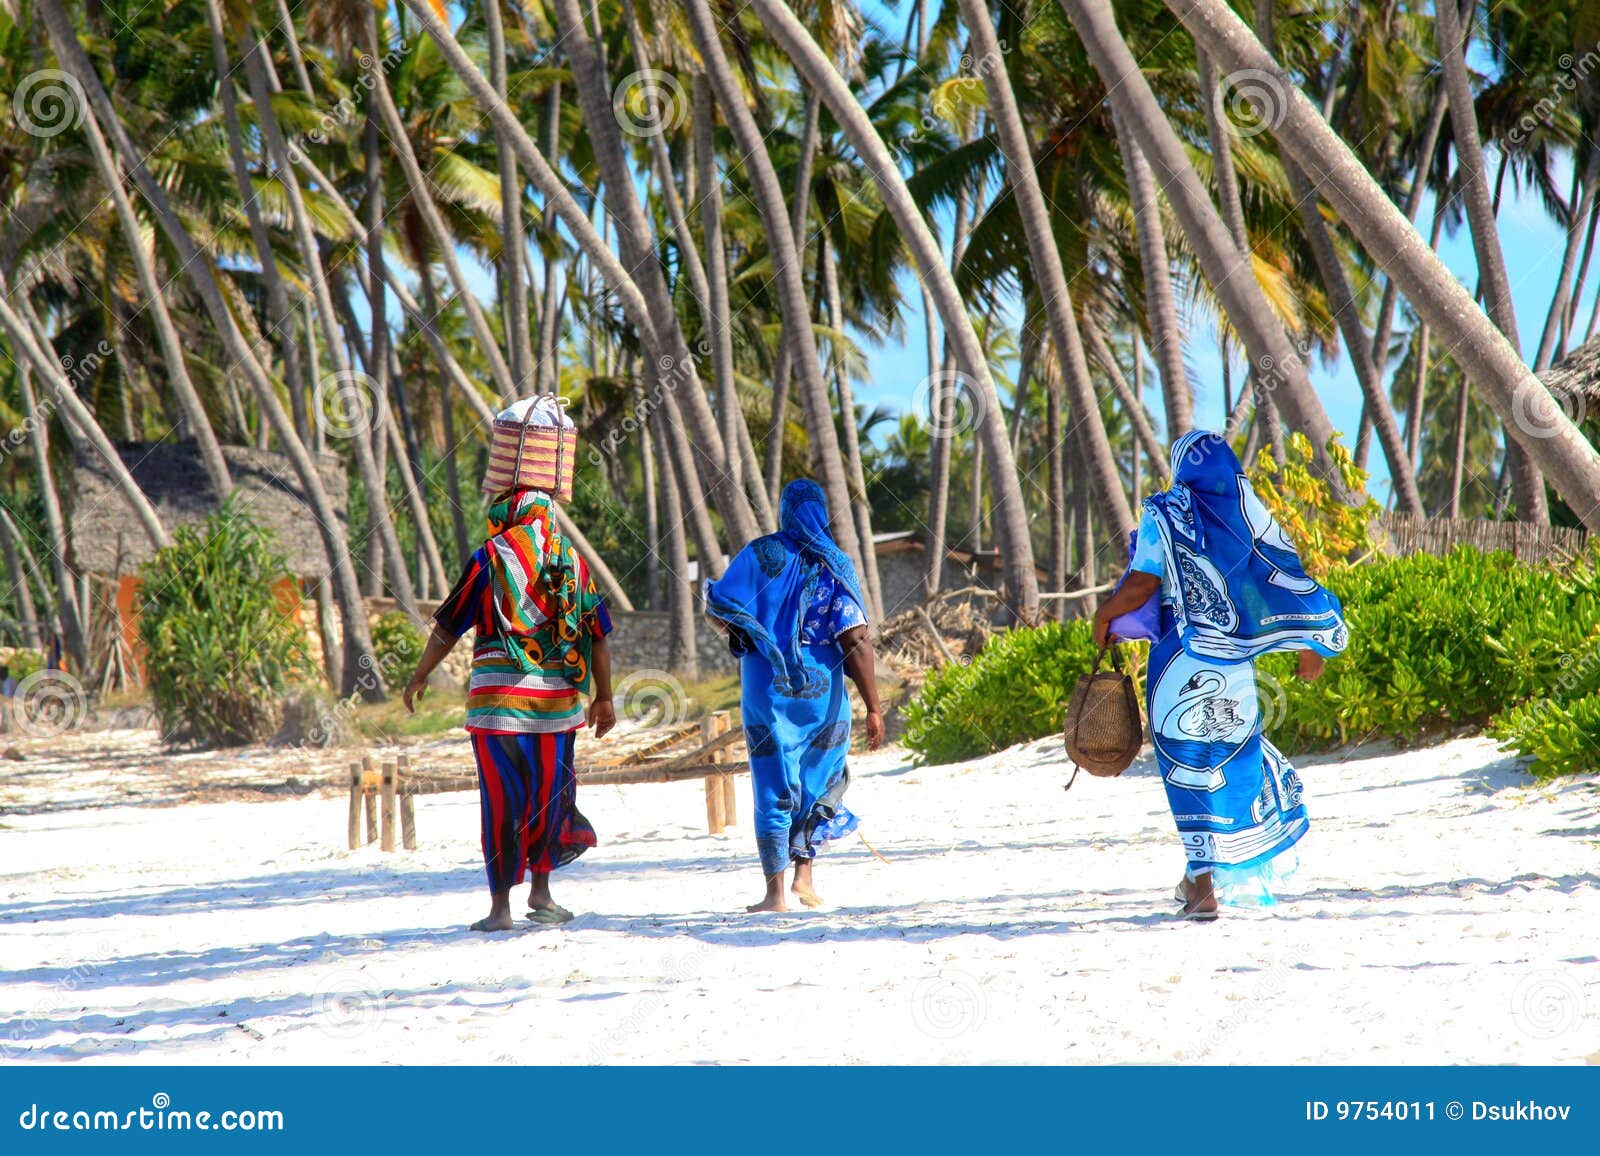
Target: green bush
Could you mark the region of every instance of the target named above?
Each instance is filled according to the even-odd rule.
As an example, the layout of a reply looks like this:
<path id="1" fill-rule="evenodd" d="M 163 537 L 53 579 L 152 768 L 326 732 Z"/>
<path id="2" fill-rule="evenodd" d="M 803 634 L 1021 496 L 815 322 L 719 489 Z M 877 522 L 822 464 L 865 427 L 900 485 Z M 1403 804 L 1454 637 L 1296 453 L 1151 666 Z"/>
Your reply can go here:
<path id="1" fill-rule="evenodd" d="M 977 756 L 1059 731 L 1077 677 L 1090 669 L 1097 654 L 1088 622 L 1077 620 L 1063 624 L 1054 622 L 1035 628 L 1014 630 L 992 638 L 970 661 L 950 664 L 932 674 L 918 696 L 907 706 L 905 741 L 925 762 L 944 763 Z M 1142 668 L 1144 647 L 1123 649 Z"/>
<path id="2" fill-rule="evenodd" d="M 378 619 L 372 630 L 372 639 L 379 670 L 386 673 L 386 682 L 406 679 L 414 668 L 424 649 L 425 639 L 407 614 L 396 611 L 385 614 Z"/>
<path id="3" fill-rule="evenodd" d="M 314 676 L 306 641 L 294 602 L 281 585 L 290 577 L 281 556 L 273 548 L 268 535 L 230 502 L 199 526 L 176 529 L 172 543 L 143 568 L 139 596 L 140 626 L 151 698 L 167 742 L 222 746 L 239 745 L 267 736 L 275 729 L 280 699 L 291 686 Z"/>
<path id="4" fill-rule="evenodd" d="M 1324 678 L 1307 684 L 1294 676 L 1294 654 L 1271 654 L 1258 661 L 1262 698 L 1273 741 L 1288 753 L 1378 738 L 1409 744 L 1460 726 L 1487 726 L 1510 747 L 1532 758 L 1535 773 L 1555 773 L 1595 766 L 1600 742 L 1600 579 L 1589 560 L 1564 569 L 1520 564 L 1507 555 L 1460 548 L 1444 559 L 1423 555 L 1334 569 L 1324 581 L 1341 600 L 1350 629 L 1350 648 L 1328 664 Z M 1093 659 L 1086 622 L 1014 632 L 989 644 L 970 667 L 948 667 L 933 674 L 911 709 L 906 741 L 925 762 L 951 762 L 1059 730 L 1072 683 Z"/>

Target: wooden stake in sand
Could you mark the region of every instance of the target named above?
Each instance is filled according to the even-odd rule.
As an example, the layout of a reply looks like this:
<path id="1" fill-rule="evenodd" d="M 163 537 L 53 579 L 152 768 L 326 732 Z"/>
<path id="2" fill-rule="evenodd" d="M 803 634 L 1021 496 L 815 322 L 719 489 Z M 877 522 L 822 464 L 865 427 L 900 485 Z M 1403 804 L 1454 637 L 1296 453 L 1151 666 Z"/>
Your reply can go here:
<path id="1" fill-rule="evenodd" d="M 381 795 L 381 850 L 390 854 L 396 850 L 396 798 L 397 776 L 395 762 L 384 762 L 382 766 Z"/>
<path id="2" fill-rule="evenodd" d="M 356 850 L 360 846 L 361 824 L 361 810 L 363 794 L 361 779 L 361 766 L 358 762 L 350 765 L 349 778 L 348 846 L 351 851 Z"/>
<path id="3" fill-rule="evenodd" d="M 708 829 L 711 834 L 720 834 L 732 820 L 729 816 L 732 791 L 730 786 L 723 785 L 726 779 L 731 785 L 731 775 L 707 775 L 704 780 L 707 812 Z M 701 738 L 704 743 L 709 744 L 727 732 L 732 724 L 727 711 L 715 711 L 701 720 Z M 710 758 L 714 763 L 726 762 L 726 750 L 719 749 L 712 752 Z"/>
<path id="4" fill-rule="evenodd" d="M 402 845 L 405 850 L 412 851 L 417 849 L 414 794 L 408 788 L 412 785 L 409 781 L 410 771 L 409 756 L 401 753 L 398 757 L 397 774 L 397 789 L 401 793 L 399 801 Z"/>
<path id="5" fill-rule="evenodd" d="M 365 843 L 369 844 L 378 840 L 378 830 L 376 800 L 375 795 L 365 790 L 365 781 L 371 774 L 373 770 L 373 759 L 369 756 L 365 756 L 362 761 L 363 793 L 365 821 Z"/>

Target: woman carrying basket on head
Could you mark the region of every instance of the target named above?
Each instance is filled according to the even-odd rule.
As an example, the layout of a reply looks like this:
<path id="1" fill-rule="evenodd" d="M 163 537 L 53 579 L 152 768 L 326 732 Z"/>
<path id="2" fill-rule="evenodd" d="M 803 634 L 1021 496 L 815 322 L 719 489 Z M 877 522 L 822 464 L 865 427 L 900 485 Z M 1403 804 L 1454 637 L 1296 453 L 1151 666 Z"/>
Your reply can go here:
<path id="1" fill-rule="evenodd" d="M 521 445 L 527 430 L 537 427 L 572 428 L 552 397 L 540 397 L 500 414 L 485 492 L 491 494 L 485 543 L 472 555 L 458 583 L 435 613 L 433 630 L 403 697 L 409 711 L 426 690 L 428 677 L 468 629 L 476 630 L 466 721 L 479 773 L 483 848 L 492 903 L 489 915 L 471 926 L 478 931 L 510 930 L 514 925 L 509 892 L 529 873 L 528 917 L 535 922 L 562 923 L 573 917 L 551 897 L 549 875 L 597 844 L 595 832 L 575 806 L 575 731 L 591 724 L 598 739 L 614 726 L 608 644 L 610 617 L 583 560 L 557 526 L 551 489 L 570 497 L 571 454 L 558 457 L 545 489 L 525 483 L 538 472 L 526 470 Z M 592 692 L 586 712 L 580 696 Z"/>
<path id="2" fill-rule="evenodd" d="M 1184 918 L 1209 921 L 1218 915 L 1217 883 L 1267 885 L 1275 862 L 1303 836 L 1309 826 L 1298 774 L 1263 734 L 1254 658 L 1276 650 L 1298 650 L 1300 678 L 1315 679 L 1323 670 L 1323 658 L 1343 651 L 1348 637 L 1338 600 L 1305 573 L 1295 549 L 1256 494 L 1228 442 L 1214 433 L 1193 430 L 1171 446 L 1171 488 L 1146 500 L 1128 575 L 1095 616 L 1095 641 L 1110 642 L 1112 620 L 1135 610 L 1160 592 L 1160 636 L 1152 643 L 1146 679 L 1147 709 L 1157 760 L 1189 865 L 1176 893 Z"/>

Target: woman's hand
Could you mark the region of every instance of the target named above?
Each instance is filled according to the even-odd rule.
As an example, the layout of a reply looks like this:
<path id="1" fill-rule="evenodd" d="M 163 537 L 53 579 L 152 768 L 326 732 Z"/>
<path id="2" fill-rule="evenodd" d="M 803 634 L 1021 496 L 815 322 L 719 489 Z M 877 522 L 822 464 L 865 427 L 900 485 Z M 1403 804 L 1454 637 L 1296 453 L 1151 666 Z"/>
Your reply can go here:
<path id="1" fill-rule="evenodd" d="M 586 713 L 586 725 L 594 729 L 596 739 L 601 738 L 615 726 L 614 706 L 609 696 L 604 698 L 597 696 L 590 700 Z"/>
<path id="2" fill-rule="evenodd" d="M 866 715 L 867 747 L 869 751 L 875 751 L 883 745 L 885 733 L 883 719 L 879 711 L 871 711 Z"/>
<path id="3" fill-rule="evenodd" d="M 419 668 L 413 675 L 404 690 L 403 695 L 404 704 L 408 713 L 415 713 L 416 703 L 421 701 L 428 688 L 428 676 Z"/>
<path id="4" fill-rule="evenodd" d="M 1298 664 L 1297 673 L 1299 678 L 1306 681 L 1313 681 L 1321 676 L 1325 668 L 1325 662 L 1322 656 L 1311 650 L 1300 650 L 1298 654 Z"/>
<path id="5" fill-rule="evenodd" d="M 1093 638 L 1096 645 L 1102 647 L 1109 645 L 1110 641 L 1109 628 L 1114 615 L 1108 613 L 1109 603 L 1103 603 L 1096 611 L 1093 622 Z"/>

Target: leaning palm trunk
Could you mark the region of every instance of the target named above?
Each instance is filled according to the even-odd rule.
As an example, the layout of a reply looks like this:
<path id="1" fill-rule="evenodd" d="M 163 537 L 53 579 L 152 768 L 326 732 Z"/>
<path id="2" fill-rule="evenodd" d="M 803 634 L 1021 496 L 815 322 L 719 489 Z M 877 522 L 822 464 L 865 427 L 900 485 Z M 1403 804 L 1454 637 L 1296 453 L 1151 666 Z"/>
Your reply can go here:
<path id="1" fill-rule="evenodd" d="M 809 217 L 812 174 L 820 136 L 820 99 L 814 91 L 807 90 L 806 109 L 801 138 L 794 197 L 790 207 L 790 225 L 798 260 L 804 266 L 806 255 L 806 225 Z M 792 374 L 791 348 L 788 342 L 781 341 L 774 371 L 768 439 L 765 449 L 764 478 L 770 502 L 775 505 L 778 501 L 782 483 L 781 477 L 785 428 L 787 424 L 788 399 Z M 934 370 L 930 358 L 930 373 Z"/>
<path id="2" fill-rule="evenodd" d="M 44 648 L 37 606 L 34 600 L 28 572 L 23 563 L 15 527 L 8 514 L 0 508 L 0 550 L 3 554 L 8 575 L 11 580 L 11 591 L 24 644 L 31 649 L 38 650 Z"/>
<path id="3" fill-rule="evenodd" d="M 555 0 L 554 6 L 565 50 L 600 174 L 608 216 L 617 233 L 620 250 L 646 300 L 658 339 L 663 341 L 671 372 L 682 379 L 684 388 L 673 390 L 694 454 L 694 463 L 679 462 L 680 481 L 696 477 L 686 471 L 696 464 L 698 478 L 722 514 L 732 551 L 758 536 L 760 530 L 741 483 L 729 470 L 730 455 L 738 454 L 738 446 L 725 446 L 698 375 L 655 249 L 652 230 L 642 208 L 621 141 L 619 125 L 612 109 L 609 85 L 595 44 L 575 0 Z M 690 507 L 703 506 L 691 486 L 683 491 Z M 721 557 L 703 558 L 702 564 L 721 570 Z"/>
<path id="4" fill-rule="evenodd" d="M 275 385 L 237 324 L 207 256 L 199 248 L 119 120 L 95 68 L 81 48 L 61 0 L 40 0 L 38 7 L 59 61 L 83 88 L 109 135 L 113 150 L 143 196 L 175 250 L 233 364 L 243 371 L 268 422 L 293 468 L 327 554 L 342 617 L 344 665 L 342 691 L 381 701 L 385 694 L 381 679 L 371 677 L 376 665 L 362 598 L 342 525 L 316 467 L 275 392 Z"/>
<path id="5" fill-rule="evenodd" d="M 1488 313 L 1520 359 L 1521 342 L 1480 141 L 1476 111 L 1465 60 L 1465 49 L 1455 0 L 1435 0 L 1436 31 L 1443 84 L 1447 92 L 1460 182 Z M 1516 442 L 1512 421 L 1506 423 L 1506 458 L 1519 519 L 1540 524 L 1549 521 L 1543 476 L 1536 461 Z"/>
<path id="6" fill-rule="evenodd" d="M 1343 264 L 1321 211 L 1317 195 L 1297 163 L 1284 157 L 1284 168 L 1301 220 L 1301 229 L 1311 250 L 1318 273 L 1348 351 L 1363 397 L 1363 413 L 1377 432 L 1389 468 L 1393 491 L 1400 513 L 1422 516 L 1424 512 L 1412 461 L 1388 395 Z M 1256 0 L 1257 34 L 1270 52 L 1275 41 L 1270 3 Z"/>
<path id="7" fill-rule="evenodd" d="M 854 520 L 861 562 L 860 580 L 869 615 L 875 623 L 885 621 L 884 608 L 858 431 L 851 383 L 838 351 L 837 342 L 841 340 L 845 324 L 837 267 L 837 257 L 825 229 L 819 233 L 819 260 L 823 269 L 823 298 L 834 334 L 829 344 L 832 377 L 837 397 L 845 460 L 850 484 Z"/>
<path id="8" fill-rule="evenodd" d="M 533 381 L 533 360 L 525 270 L 526 248 L 522 219 L 521 181 L 513 149 L 502 139 L 497 129 L 497 157 L 501 190 L 501 234 L 500 277 L 503 297 L 504 321 L 514 396 L 521 397 L 530 391 Z M 483 13 L 488 40 L 491 82 L 502 99 L 506 96 L 507 74 L 505 35 L 499 0 L 487 0 L 480 7 Z"/>
<path id="9" fill-rule="evenodd" d="M 89 607 L 79 605 L 72 573 L 67 564 L 69 550 L 61 507 L 50 464 L 47 415 L 41 413 L 26 365 L 17 376 L 24 407 L 29 439 L 32 445 L 37 484 L 45 518 L 51 557 L 58 594 L 57 601 L 68 652 L 80 674 L 86 672 L 89 661 L 86 618 Z"/>
<path id="10" fill-rule="evenodd" d="M 1076 319 L 1070 290 L 1033 160 L 1033 150 L 1010 83 L 987 5 L 979 0 L 960 0 L 962 14 L 989 98 L 988 103 L 1006 160 L 1006 171 L 1029 247 L 1031 269 L 1038 284 L 1082 453 L 1082 464 L 1110 531 L 1121 537 L 1136 527 L 1100 412 Z M 1181 348 L 1165 348 L 1177 363 L 1177 376 L 1165 381 L 1170 437 L 1188 428 L 1189 416 L 1187 382 L 1182 376 Z M 1164 285 L 1167 307 L 1171 307 L 1170 285 L 1164 276 L 1166 258 L 1163 241 L 1159 258 L 1147 253 L 1146 278 Z M 1158 206 L 1155 223 L 1141 222 L 1141 245 L 1160 238 Z M 1162 334 L 1163 347 L 1173 334 Z"/>
<path id="11" fill-rule="evenodd" d="M 1274 133 L 1283 150 L 1294 158 L 1363 246 L 1398 283 L 1420 318 L 1427 321 L 1479 392 L 1538 465 L 1591 530 L 1600 530 L 1600 507 L 1594 506 L 1593 495 L 1600 492 L 1600 456 L 1565 415 L 1507 338 L 1484 313 L 1342 141 L 1245 26 L 1220 0 L 1165 0 L 1191 33 L 1228 68 L 1258 68 L 1274 78 L 1284 97 Z"/>
<path id="12" fill-rule="evenodd" d="M 63 362 L 58 356 L 26 297 L 19 294 L 15 309 L 5 299 L 10 290 L 0 274 L 0 330 L 10 334 L 14 351 L 21 354 L 21 360 L 38 371 L 46 389 L 51 408 L 58 412 L 75 445 L 99 458 L 116 488 L 128 503 L 145 534 L 156 548 L 166 547 L 170 540 L 154 508 L 131 474 L 93 414 L 78 397 L 73 384 L 62 371 Z"/>
<path id="13" fill-rule="evenodd" d="M 567 229 L 579 249 L 612 291 L 655 365 L 671 377 L 651 391 L 668 414 L 664 437 L 682 476 L 696 478 L 698 461 L 705 461 L 706 488 L 729 526 L 750 512 L 742 492 L 730 490 L 721 474 L 722 455 L 719 438 L 680 331 L 672 317 L 664 283 L 657 265 L 653 270 L 659 289 L 653 286 L 652 300 L 667 307 L 668 328 L 663 336 L 650 303 L 629 268 L 612 251 L 519 120 L 452 35 L 430 0 L 403 1 L 496 127 L 513 146 L 523 170 Z M 709 576 L 719 576 L 724 561 L 704 502 L 689 502 L 686 514 Z M 680 385 L 688 385 L 686 403 L 693 422 L 692 430 L 682 419 L 677 400 Z M 649 282 L 655 255 L 650 251 L 643 266 L 629 260 Z M 608 163 L 615 164 L 620 148 L 612 134 Z M 605 95 L 595 92 L 591 77 L 591 104 Z M 553 360 L 544 363 L 543 371 L 554 372 Z M 612 120 L 609 104 L 600 116 Z"/>
<path id="14" fill-rule="evenodd" d="M 663 519 L 666 531 L 666 571 L 668 623 L 668 668 L 691 678 L 698 675 L 698 649 L 696 643 L 696 621 L 681 503 L 679 483 L 671 455 L 664 444 L 657 444 L 655 457 L 660 464 L 662 480 Z M 665 441 L 659 422 L 652 421 L 645 436 Z M 656 387 L 654 371 L 647 366 L 645 373 L 646 384 L 652 390 Z"/>
<path id="15" fill-rule="evenodd" d="M 1085 315 L 1080 325 L 1089 351 L 1101 365 L 1128 416 L 1138 441 L 1149 458 L 1158 476 L 1164 480 L 1170 475 L 1166 454 L 1147 417 L 1141 399 L 1142 390 L 1130 385 L 1097 322 Z"/>
<path id="16" fill-rule="evenodd" d="M 1259 397 L 1271 398 L 1293 427 L 1305 433 L 1315 450 L 1318 471 L 1341 493 L 1343 481 L 1328 451 L 1335 430 L 1309 380 L 1304 364 L 1278 320 L 1255 276 L 1249 255 L 1238 248 L 1191 164 L 1184 146 L 1170 124 L 1119 32 L 1108 0 L 1060 0 L 1107 89 L 1108 99 L 1118 105 L 1142 147 L 1233 328 L 1240 333 L 1250 354 Z"/>
<path id="17" fill-rule="evenodd" d="M 778 42 L 806 83 L 818 92 L 870 173 L 911 254 L 923 283 L 929 287 L 960 365 L 976 387 L 976 403 L 983 408 L 979 430 L 987 451 L 1010 611 L 1025 623 L 1037 619 L 1038 590 L 1031 539 L 1020 481 L 1010 447 L 997 390 L 981 345 L 950 272 L 944 267 L 939 246 L 889 151 L 850 88 L 783 0 L 752 0 L 761 21 Z"/>
<path id="18" fill-rule="evenodd" d="M 1143 277 L 1150 342 L 1161 381 L 1168 440 L 1174 440 L 1192 427 L 1192 402 L 1182 358 L 1182 334 L 1179 326 L 1159 201 L 1150 168 L 1135 137 L 1113 104 L 1113 119 L 1133 209 Z"/>
<path id="19" fill-rule="evenodd" d="M 220 501 L 232 491 L 231 476 L 216 437 L 188 370 L 181 342 L 167 305 L 154 265 L 153 253 L 145 246 L 140 223 L 122 182 L 122 176 L 91 108 L 84 110 L 83 127 L 97 166 L 112 202 L 136 271 L 137 279 L 154 327 L 169 381 L 186 425 L 197 446 L 201 462 Z"/>
<path id="20" fill-rule="evenodd" d="M 782 322 L 783 343 L 788 347 L 811 443 L 813 460 L 828 500 L 835 538 L 846 551 L 860 575 L 866 576 L 866 552 L 871 550 L 870 512 L 865 512 L 865 494 L 853 494 L 833 422 L 826 384 L 822 376 L 800 262 L 793 239 L 789 209 L 758 125 L 749 109 L 726 56 L 707 0 L 686 0 L 690 28 L 710 82 L 738 148 L 764 228 L 773 269 Z M 841 414 L 844 423 L 853 423 L 853 413 Z M 853 508 L 858 530 L 850 530 Z M 702 198 L 711 191 L 700 189 Z"/>
<path id="21" fill-rule="evenodd" d="M 219 5 L 207 3 L 214 68 L 219 79 L 218 88 L 229 155 L 265 288 L 267 319 L 277 343 L 296 432 L 303 439 L 309 438 L 312 424 L 305 400 L 311 395 L 298 344 L 299 337 L 283 276 L 274 256 L 270 235 L 252 181 L 231 75 L 231 68 Z M 314 349 L 309 361 L 312 375 L 317 371 Z"/>
<path id="22" fill-rule="evenodd" d="M 1568 207 L 1569 216 L 1566 243 L 1557 285 L 1541 336 L 1533 367 L 1535 373 L 1541 373 L 1550 367 L 1558 353 L 1557 340 L 1568 313 L 1568 303 L 1573 294 L 1573 280 L 1578 257 L 1596 196 L 1596 187 L 1600 180 L 1600 149 L 1590 145 L 1590 151 L 1581 179 L 1581 192 Z"/>
<path id="23" fill-rule="evenodd" d="M 441 215 L 387 81 L 384 63 L 385 59 L 374 10 L 364 6 L 361 19 L 362 50 L 372 59 L 367 71 L 372 81 L 368 96 L 377 106 L 393 156 L 399 163 L 414 205 L 454 292 L 462 307 L 502 400 L 514 400 L 516 381 L 455 255 L 455 243 Z"/>
<path id="24" fill-rule="evenodd" d="M 264 58 L 248 28 L 242 30 L 245 68 L 256 109 L 258 127 L 267 156 L 286 195 L 290 219 L 315 303 L 315 313 L 340 390 L 359 389 L 352 377 L 317 241 L 295 172 L 270 102 L 271 88 L 263 64 Z M 350 439 L 361 478 L 366 491 L 369 525 L 381 542 L 391 590 L 403 611 L 418 622 L 422 621 L 398 536 L 391 517 L 385 475 L 379 470 L 370 433 L 377 425 L 357 426 Z M 369 420 L 382 421 L 384 398 L 362 398 Z M 207 0 L 217 20 L 220 0 Z"/>

